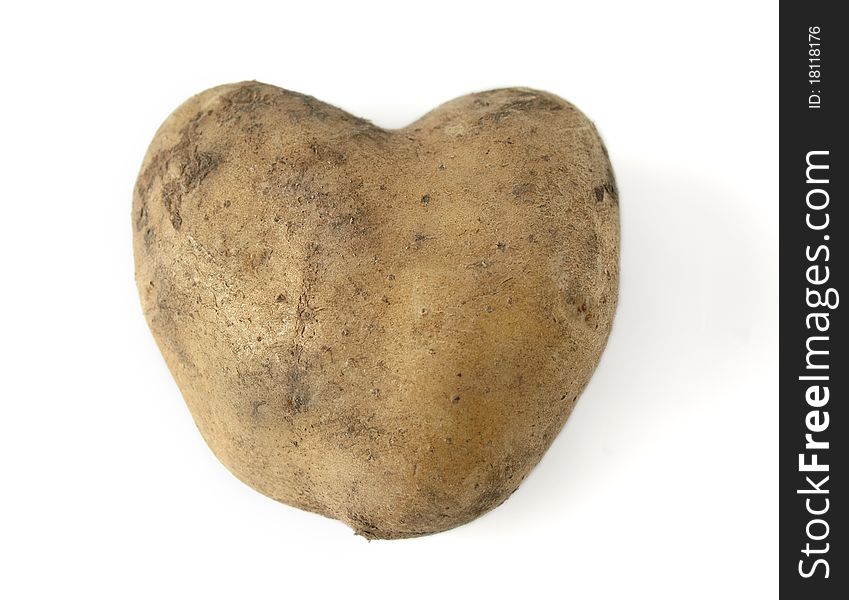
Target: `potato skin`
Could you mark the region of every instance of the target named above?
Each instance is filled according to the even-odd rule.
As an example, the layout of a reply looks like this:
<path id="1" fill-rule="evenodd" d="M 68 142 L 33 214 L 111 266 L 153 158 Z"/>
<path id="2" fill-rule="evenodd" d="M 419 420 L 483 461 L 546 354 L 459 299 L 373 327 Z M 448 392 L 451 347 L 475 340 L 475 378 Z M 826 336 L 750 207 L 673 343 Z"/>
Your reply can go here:
<path id="1" fill-rule="evenodd" d="M 278 501 L 341 520 L 367 538 L 403 538 L 439 532 L 465 523 L 502 503 L 538 462 L 563 425 L 596 366 L 608 338 L 617 301 L 619 229 L 618 196 L 607 154 L 593 124 L 572 105 L 554 95 L 521 87 L 471 94 L 444 104 L 404 129 L 385 130 L 310 97 L 254 81 L 211 88 L 185 102 L 160 127 L 145 157 L 132 199 L 137 286 L 147 321 L 203 437 L 221 462 L 245 483 Z"/>

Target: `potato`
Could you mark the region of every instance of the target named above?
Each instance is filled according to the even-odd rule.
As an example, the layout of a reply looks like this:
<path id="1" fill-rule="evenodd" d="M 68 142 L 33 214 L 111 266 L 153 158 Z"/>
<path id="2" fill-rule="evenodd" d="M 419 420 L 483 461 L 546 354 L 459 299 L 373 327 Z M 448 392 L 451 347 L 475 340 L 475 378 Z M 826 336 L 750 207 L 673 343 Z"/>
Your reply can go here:
<path id="1" fill-rule="evenodd" d="M 385 130 L 311 97 L 252 81 L 211 88 L 185 102 L 162 124 L 147 153 L 134 191 L 133 218 L 136 278 L 146 319 L 202 435 L 219 460 L 243 482 L 275 500 L 343 521 L 366 538 L 404 538 L 442 531 L 468 522 L 505 501 L 537 463 L 561 429 L 598 362 L 610 330 L 618 295 L 618 195 L 606 151 L 593 124 L 571 104 L 549 93 L 522 88 L 501 89 L 468 95 L 446 103 L 404 129 Z"/>

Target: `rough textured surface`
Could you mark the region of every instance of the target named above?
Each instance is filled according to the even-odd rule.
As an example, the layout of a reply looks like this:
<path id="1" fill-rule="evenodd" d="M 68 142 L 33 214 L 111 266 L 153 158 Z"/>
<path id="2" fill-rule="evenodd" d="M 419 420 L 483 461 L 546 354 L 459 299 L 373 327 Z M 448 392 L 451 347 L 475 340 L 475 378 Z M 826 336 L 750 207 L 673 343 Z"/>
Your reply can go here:
<path id="1" fill-rule="evenodd" d="M 448 102 L 402 130 L 384 130 L 313 98 L 255 81 L 215 87 L 188 100 L 165 121 L 148 149 L 134 193 L 133 218 L 137 281 L 146 318 L 203 437 L 222 463 L 248 485 L 282 502 L 341 520 L 369 539 L 408 537 L 441 531 L 467 522 L 505 501 L 540 459 L 565 422 L 601 356 L 614 316 L 618 279 L 618 198 L 607 154 L 592 123 L 573 106 L 552 94 L 517 87 L 473 94 Z"/>

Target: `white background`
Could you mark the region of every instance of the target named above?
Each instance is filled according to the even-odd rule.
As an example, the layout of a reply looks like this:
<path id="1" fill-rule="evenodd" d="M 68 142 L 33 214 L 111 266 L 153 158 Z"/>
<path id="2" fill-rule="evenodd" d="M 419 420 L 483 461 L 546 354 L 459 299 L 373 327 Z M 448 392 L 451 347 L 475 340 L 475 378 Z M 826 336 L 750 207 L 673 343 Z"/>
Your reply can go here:
<path id="1" fill-rule="evenodd" d="M 259 3 L 241 0 L 226 2 L 5 3 L 0 11 L 2 200 L 0 211 L 2 366 L 0 429 L 0 598 L 282 598 L 286 597 L 653 598 L 772 598 L 777 594 L 777 5 L 767 2 L 484 2 L 420 2 Z M 270 501 L 231 477 L 205 447 L 147 329 L 133 282 L 130 215 L 131 191 L 143 154 L 158 125 L 182 100 L 208 86 L 251 78 L 310 94 L 388 127 L 400 127 L 458 94 L 515 84 L 545 89 L 573 101 L 596 122 L 608 144 L 622 196 L 622 281 L 620 307 L 606 355 L 568 424 L 536 470 L 506 504 L 463 528 L 416 540 L 368 543 L 342 524 Z"/>

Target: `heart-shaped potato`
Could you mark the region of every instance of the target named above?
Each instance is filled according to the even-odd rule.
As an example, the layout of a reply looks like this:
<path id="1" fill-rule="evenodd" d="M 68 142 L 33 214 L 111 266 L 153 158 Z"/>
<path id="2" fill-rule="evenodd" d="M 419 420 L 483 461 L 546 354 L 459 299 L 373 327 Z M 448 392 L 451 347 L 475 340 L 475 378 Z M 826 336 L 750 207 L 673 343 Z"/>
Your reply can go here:
<path id="1" fill-rule="evenodd" d="M 222 463 L 249 486 L 281 502 L 342 520 L 367 538 L 401 538 L 433 533 L 461 525 L 502 503 L 537 463 L 560 430 L 598 362 L 610 330 L 617 300 L 619 223 L 617 191 L 606 151 L 592 123 L 573 106 L 552 94 L 518 87 L 477 93 L 448 102 L 406 128 L 388 131 L 310 97 L 254 81 L 216 87 L 189 99 L 164 122 L 148 150 L 134 191 L 133 218 L 137 284 L 148 323 L 203 437 Z"/>

